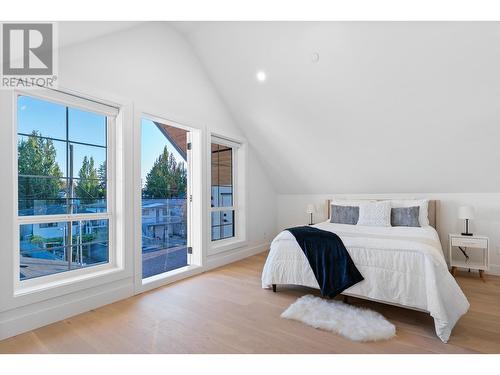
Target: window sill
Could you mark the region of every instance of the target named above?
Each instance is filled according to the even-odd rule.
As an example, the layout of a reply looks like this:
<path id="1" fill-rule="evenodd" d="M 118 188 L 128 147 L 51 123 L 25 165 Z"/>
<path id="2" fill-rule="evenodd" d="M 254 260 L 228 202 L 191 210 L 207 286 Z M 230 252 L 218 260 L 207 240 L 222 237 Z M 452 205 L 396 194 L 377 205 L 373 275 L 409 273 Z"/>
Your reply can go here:
<path id="1" fill-rule="evenodd" d="M 91 269 L 79 270 L 75 272 L 86 271 L 71 277 L 67 277 L 59 280 L 54 280 L 43 282 L 33 279 L 37 281 L 32 284 L 29 280 L 19 283 L 14 292 L 14 297 L 20 297 L 32 294 L 50 290 L 79 283 L 98 278 L 111 275 L 123 271 L 123 268 L 115 266 L 111 266 L 107 264 L 100 269 L 91 271 Z M 57 274 L 58 276 L 62 274 Z"/>
<path id="2" fill-rule="evenodd" d="M 164 273 L 157 275 L 155 275 L 145 279 L 142 279 L 142 285 L 136 289 L 136 294 L 140 293 L 163 286 L 173 282 L 175 282 L 188 277 L 193 276 L 202 272 L 202 267 L 197 265 L 189 265 L 184 267 Z"/>
<path id="3" fill-rule="evenodd" d="M 212 241 L 208 253 L 209 256 L 236 249 L 244 247 L 247 243 L 247 241 L 242 239 L 236 238 L 231 238 L 229 239 L 216 241 Z"/>

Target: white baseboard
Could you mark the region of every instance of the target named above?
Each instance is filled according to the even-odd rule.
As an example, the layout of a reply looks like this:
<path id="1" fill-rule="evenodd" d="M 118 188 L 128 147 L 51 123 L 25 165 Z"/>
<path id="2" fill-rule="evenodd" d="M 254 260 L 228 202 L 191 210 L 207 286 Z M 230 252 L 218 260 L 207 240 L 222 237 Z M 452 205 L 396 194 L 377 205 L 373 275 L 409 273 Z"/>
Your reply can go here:
<path id="1" fill-rule="evenodd" d="M 489 265 L 489 270 L 485 272 L 488 274 L 500 276 L 500 265 L 492 264 Z"/>
<path id="2" fill-rule="evenodd" d="M 226 265 L 243 259 L 263 252 L 269 250 L 270 242 L 265 243 L 261 244 L 250 247 L 243 248 L 236 251 L 230 251 L 213 255 L 207 258 L 206 266 L 204 271 L 206 271 Z"/>
<path id="3" fill-rule="evenodd" d="M 90 295 L 82 298 L 77 296 L 71 300 L 60 303 L 44 309 L 37 308 L 36 304 L 28 306 L 30 311 L 23 314 L 16 315 L 0 322 L 0 340 L 4 339 L 50 324 L 60 321 L 91 310 L 129 297 L 133 295 L 133 285 L 130 281 L 124 284 L 109 288 L 102 292 Z"/>

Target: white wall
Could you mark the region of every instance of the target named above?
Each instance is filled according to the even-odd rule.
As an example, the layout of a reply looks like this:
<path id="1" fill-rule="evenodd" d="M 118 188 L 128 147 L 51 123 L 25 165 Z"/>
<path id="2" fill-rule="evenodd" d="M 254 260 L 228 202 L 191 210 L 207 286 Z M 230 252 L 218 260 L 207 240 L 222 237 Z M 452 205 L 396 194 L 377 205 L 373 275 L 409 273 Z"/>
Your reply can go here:
<path id="1" fill-rule="evenodd" d="M 480 194 L 470 193 L 451 194 L 437 193 L 435 194 L 367 194 L 360 195 L 328 194 L 292 195 L 279 194 L 278 199 L 278 207 L 277 226 L 279 230 L 298 225 L 306 225 L 309 221 L 309 215 L 305 213 L 307 204 L 314 204 L 317 212 L 314 216 L 314 222 L 326 221 L 326 200 L 335 196 L 348 198 L 365 197 L 370 197 L 379 199 L 400 197 L 405 198 L 423 198 L 440 200 L 437 218 L 437 228 L 446 259 L 448 247 L 448 233 L 461 233 L 464 229 L 464 221 L 458 219 L 458 207 L 464 205 L 471 205 L 476 209 L 475 219 L 471 221 L 471 231 L 476 234 L 488 236 L 490 240 L 490 268 L 489 273 L 500 275 L 500 193 L 484 193 Z"/>
<path id="2" fill-rule="evenodd" d="M 0 156 L 3 166 L 0 170 L 0 237 L 2 241 L 2 250 L 0 254 L 0 339 L 132 295 L 137 288 L 134 284 L 134 252 L 141 250 L 133 247 L 133 221 L 132 196 L 134 184 L 141 183 L 133 180 L 132 167 L 134 158 L 133 151 L 133 128 L 139 126 L 138 116 L 142 112 L 172 120 L 199 129 L 205 134 L 211 131 L 238 139 L 245 139 L 234 120 L 230 116 L 190 47 L 176 31 L 164 23 L 147 23 L 125 30 L 89 40 L 64 48 L 59 54 L 59 85 L 86 95 L 125 104 L 128 110 L 124 124 L 125 164 L 125 178 L 127 210 L 124 214 L 127 232 L 124 270 L 101 278 L 21 297 L 12 296 L 14 275 L 20 270 L 13 270 L 12 250 L 14 246 L 12 215 L 13 211 L 13 142 L 15 130 L 12 126 L 10 93 L 4 90 L 0 92 Z M 254 148 L 249 143 L 247 162 L 248 175 L 247 222 L 247 241 L 243 247 L 233 251 L 215 255 L 206 261 L 212 266 L 219 265 L 265 249 L 274 232 L 276 220 L 275 211 L 275 194 L 254 154 Z M 90 25 L 71 23 L 61 23 L 59 34 L 76 35 L 84 34 Z M 203 166 L 205 174 L 208 163 Z"/>

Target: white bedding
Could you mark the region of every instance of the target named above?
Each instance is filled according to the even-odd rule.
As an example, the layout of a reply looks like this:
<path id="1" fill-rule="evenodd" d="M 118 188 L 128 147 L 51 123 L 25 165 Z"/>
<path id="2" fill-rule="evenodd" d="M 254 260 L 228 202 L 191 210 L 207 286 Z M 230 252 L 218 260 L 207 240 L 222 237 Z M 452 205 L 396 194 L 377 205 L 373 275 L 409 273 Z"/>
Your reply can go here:
<path id="1" fill-rule="evenodd" d="M 443 342 L 447 342 L 454 326 L 460 317 L 468 311 L 469 303 L 447 267 L 437 233 L 433 227 L 373 227 L 326 223 L 315 224 L 317 228 L 333 232 L 340 236 L 356 266 L 366 279 L 346 290 L 345 294 L 353 295 L 428 311 L 434 319 L 436 334 Z M 272 242 L 270 252 L 264 266 L 262 277 L 262 288 L 268 288 L 273 284 L 288 284 L 301 285 L 319 289 L 319 286 L 304 254 L 292 234 L 284 230 Z"/>

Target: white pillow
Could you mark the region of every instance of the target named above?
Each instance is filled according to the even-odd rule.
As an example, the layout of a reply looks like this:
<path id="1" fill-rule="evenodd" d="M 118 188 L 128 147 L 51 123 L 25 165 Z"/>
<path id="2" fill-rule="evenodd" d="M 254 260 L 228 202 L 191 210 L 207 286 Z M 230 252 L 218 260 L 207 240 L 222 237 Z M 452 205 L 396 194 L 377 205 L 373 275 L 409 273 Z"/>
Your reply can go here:
<path id="1" fill-rule="evenodd" d="M 395 208 L 404 207 L 410 207 L 419 206 L 419 222 L 422 227 L 429 226 L 428 211 L 428 200 L 426 199 L 414 200 L 416 199 L 403 199 L 401 200 L 391 200 L 391 207 Z"/>
<path id="2" fill-rule="evenodd" d="M 364 199 L 366 200 L 358 199 L 347 199 L 337 198 L 330 200 L 330 205 L 347 206 L 351 206 L 358 207 L 364 204 L 371 202 L 375 202 L 375 200 L 370 200 Z"/>
<path id="3" fill-rule="evenodd" d="M 357 225 L 372 226 L 391 227 L 391 201 L 381 201 L 379 202 L 370 202 L 362 204 L 359 211 L 359 217 Z"/>

